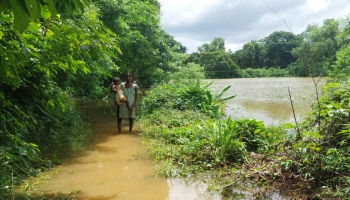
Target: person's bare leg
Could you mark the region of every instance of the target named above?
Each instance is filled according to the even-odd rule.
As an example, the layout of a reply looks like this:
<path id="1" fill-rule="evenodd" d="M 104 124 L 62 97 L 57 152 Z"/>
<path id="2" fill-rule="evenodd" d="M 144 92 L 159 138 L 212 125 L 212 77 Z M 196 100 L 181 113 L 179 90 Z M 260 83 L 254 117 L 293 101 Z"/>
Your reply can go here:
<path id="1" fill-rule="evenodd" d="M 129 118 L 129 132 L 131 132 L 133 128 L 133 118 Z"/>
<path id="2" fill-rule="evenodd" d="M 117 124 L 118 132 L 121 133 L 121 126 L 122 118 L 119 117 L 120 113 L 120 105 L 118 105 L 117 108 Z"/>
<path id="3" fill-rule="evenodd" d="M 118 132 L 121 133 L 121 128 L 122 118 L 118 118 L 118 125 L 117 123 L 118 128 Z"/>

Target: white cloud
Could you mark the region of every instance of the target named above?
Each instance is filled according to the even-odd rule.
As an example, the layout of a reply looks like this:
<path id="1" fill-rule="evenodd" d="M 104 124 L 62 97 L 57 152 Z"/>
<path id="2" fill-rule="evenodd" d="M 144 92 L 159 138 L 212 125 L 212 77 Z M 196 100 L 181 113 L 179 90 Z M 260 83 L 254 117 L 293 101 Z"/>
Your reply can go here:
<path id="1" fill-rule="evenodd" d="M 308 0 L 307 3 L 308 6 L 311 11 L 318 12 L 327 8 L 331 3 L 331 1 L 326 1 L 312 0 Z"/>
<path id="2" fill-rule="evenodd" d="M 168 22 L 170 26 L 180 26 L 184 24 L 190 24 L 195 23 L 195 21 L 214 5 L 219 1 L 215 0 L 208 0 L 204 1 L 200 0 L 176 0 L 178 1 L 170 0 L 161 0 L 160 2 L 162 7 L 163 15 L 163 20 Z"/>
<path id="3" fill-rule="evenodd" d="M 216 37 L 220 37 L 224 38 L 227 49 L 234 51 L 241 49 L 244 44 L 253 40 L 258 40 L 262 39 L 275 31 L 291 31 L 296 34 L 300 33 L 306 29 L 307 25 L 312 24 L 316 24 L 321 25 L 325 19 L 333 18 L 338 19 L 343 18 L 350 13 L 350 0 L 264 0 L 168 0 L 159 0 L 161 6 L 162 14 L 161 23 L 165 31 L 172 35 L 178 41 L 188 48 L 188 53 L 196 51 L 198 47 L 205 43 L 209 43 Z"/>
<path id="4" fill-rule="evenodd" d="M 232 0 L 227 3 L 227 8 L 229 9 L 233 9 L 239 4 L 241 0 Z"/>

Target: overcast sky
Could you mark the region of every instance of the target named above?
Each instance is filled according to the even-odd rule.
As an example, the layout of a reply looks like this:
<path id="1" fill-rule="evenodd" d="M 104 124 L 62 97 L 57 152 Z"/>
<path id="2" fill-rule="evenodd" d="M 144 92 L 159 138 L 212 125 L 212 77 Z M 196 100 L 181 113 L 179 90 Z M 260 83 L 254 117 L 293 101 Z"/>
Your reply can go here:
<path id="1" fill-rule="evenodd" d="M 243 45 L 253 40 L 259 40 L 264 38 L 276 31 L 289 31 L 298 34 L 304 31 L 309 24 L 315 24 L 322 25 L 324 19 L 339 19 L 344 18 L 350 14 L 350 0 L 159 0 L 162 14 L 161 23 L 164 30 L 175 38 L 179 42 L 188 48 L 188 54 L 198 50 L 196 49 L 205 43 L 209 43 L 216 37 L 222 37 L 225 41 L 225 45 L 227 50 L 231 49 L 233 52 L 242 48 Z"/>

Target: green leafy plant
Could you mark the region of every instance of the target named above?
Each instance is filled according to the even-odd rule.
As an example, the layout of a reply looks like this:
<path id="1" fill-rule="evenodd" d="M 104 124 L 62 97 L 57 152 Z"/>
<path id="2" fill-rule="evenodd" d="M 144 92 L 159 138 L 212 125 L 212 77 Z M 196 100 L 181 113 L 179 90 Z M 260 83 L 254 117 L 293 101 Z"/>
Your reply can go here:
<path id="1" fill-rule="evenodd" d="M 235 129 L 236 123 L 229 118 L 229 119 L 223 121 L 218 119 L 218 123 L 207 124 L 208 128 L 208 134 L 212 134 L 214 148 L 216 148 L 220 155 L 219 159 L 224 163 L 230 162 L 232 161 L 241 163 L 246 160 L 246 143 L 240 141 L 238 137 L 236 137 L 237 133 L 237 129 Z"/>

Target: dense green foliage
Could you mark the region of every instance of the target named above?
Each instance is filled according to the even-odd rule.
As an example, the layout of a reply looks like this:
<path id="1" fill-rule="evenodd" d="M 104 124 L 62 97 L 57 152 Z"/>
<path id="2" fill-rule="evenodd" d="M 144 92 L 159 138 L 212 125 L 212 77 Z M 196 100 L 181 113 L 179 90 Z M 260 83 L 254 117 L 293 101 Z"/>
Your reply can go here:
<path id="1" fill-rule="evenodd" d="M 200 84 L 199 80 L 195 81 L 190 81 L 185 83 L 181 82 L 176 82 L 171 85 L 158 85 L 156 88 L 152 89 L 148 96 L 152 96 L 152 98 L 144 98 L 143 101 L 142 111 L 146 113 L 151 113 L 155 112 L 159 109 L 159 105 L 162 105 L 173 110 L 192 110 L 204 113 L 210 116 L 214 117 L 220 114 L 219 105 L 225 100 L 231 98 L 229 97 L 222 99 L 220 98 L 223 93 L 221 93 L 216 96 L 213 96 L 208 88 L 210 86 L 208 85 L 202 88 Z M 226 89 L 225 90 L 229 89 L 229 85 Z"/>
<path id="2" fill-rule="evenodd" d="M 77 109 L 69 97 L 72 93 L 81 94 L 87 91 L 86 86 L 91 86 L 97 82 L 101 82 L 101 78 L 112 65 L 107 68 L 98 67 L 97 63 L 104 57 L 104 62 L 111 60 L 119 49 L 113 43 L 115 35 L 98 23 L 96 10 L 92 7 L 86 7 L 84 14 L 71 15 L 69 18 L 64 16 L 53 18 L 46 16 L 36 21 L 31 21 L 27 24 L 27 28 L 20 34 L 15 28 L 14 19 L 10 13 L 0 15 L 2 25 L 0 29 L 0 35 L 2 47 L 0 51 L 1 60 L 0 87 L 1 122 L 0 129 L 0 155 L 1 165 L 0 172 L 1 176 L 0 193 L 3 194 L 11 190 L 11 186 L 19 182 L 21 177 L 35 174 L 61 160 L 63 155 L 82 149 L 89 139 L 90 132 L 86 128 Z M 89 80 L 89 84 L 81 85 L 85 80 Z M 97 90 L 89 90 L 92 95 Z M 94 77 L 95 83 L 88 77 Z M 108 42 L 112 45 L 104 45 Z"/>
<path id="3" fill-rule="evenodd" d="M 286 77 L 290 76 L 289 71 L 285 69 L 273 68 L 265 69 L 267 68 L 260 68 L 256 69 L 249 68 L 241 70 L 242 72 L 242 77 L 248 78 L 265 77 Z"/>
<path id="4" fill-rule="evenodd" d="M 169 71 L 168 60 L 169 60 L 168 35 L 160 28 L 160 6 L 158 2 L 154 0 L 140 1 L 105 0 L 104 0 L 97 1 L 98 6 L 101 10 L 101 19 L 107 27 L 108 27 L 119 36 L 117 43 L 120 48 L 122 53 L 116 62 L 121 69 L 119 73 L 116 70 L 116 74 L 123 74 L 127 72 L 132 72 L 137 79 L 138 85 L 142 88 L 149 88 L 153 83 L 160 81 L 154 78 L 159 76 L 165 71 Z"/>
<path id="5" fill-rule="evenodd" d="M 25 1 L 19 0 L 15 1 L 11 0 L 2 0 L 0 3 L 0 11 L 6 14 L 14 14 L 14 27 L 17 31 L 22 32 L 26 30 L 31 20 L 38 20 L 42 18 L 46 19 L 52 17 L 56 17 L 57 14 L 65 14 L 77 11 L 80 12 L 84 10 L 84 4 L 87 2 L 84 0 L 79 0 L 75 1 L 69 0 L 48 0 L 50 1 L 42 0 L 29 0 Z"/>
<path id="6" fill-rule="evenodd" d="M 289 173 L 295 176 L 299 176 L 308 184 L 320 190 L 316 196 L 323 198 L 350 198 L 350 186 L 349 182 L 350 174 L 350 167 L 349 163 L 350 159 L 350 151 L 349 147 L 350 143 L 350 114 L 349 116 L 350 108 L 349 100 L 350 98 L 350 86 L 348 77 L 344 77 L 344 71 L 348 68 L 349 64 L 348 59 L 343 57 L 343 51 L 340 51 L 336 57 L 337 66 L 329 73 L 333 75 L 324 88 L 323 94 L 320 98 L 317 105 L 314 106 L 313 111 L 310 115 L 304 122 L 301 134 L 302 138 L 290 146 L 287 151 L 291 160 L 291 164 Z"/>
<path id="7" fill-rule="evenodd" d="M 199 64 L 204 67 L 205 74 L 206 78 L 240 78 L 241 74 L 240 70 L 236 63 L 231 58 L 229 53 L 225 51 L 225 46 L 223 38 L 216 38 L 209 44 L 204 44 L 198 48 L 200 53 L 192 53 L 190 57 L 188 58 L 186 62 L 193 62 Z"/>
<path id="8" fill-rule="evenodd" d="M 90 139 L 91 133 L 84 122 L 83 117 L 71 97 L 92 98 L 100 98 L 108 94 L 108 87 L 112 76 L 131 70 L 137 75 L 145 75 L 153 77 L 158 71 L 159 62 L 167 67 L 166 52 L 168 47 L 163 44 L 163 33 L 159 25 L 159 5 L 157 1 L 128 2 L 108 1 L 68 1 L 45 0 L 31 1 L 27 0 L 9 1 L 0 1 L 1 16 L 0 39 L 1 46 L 0 53 L 0 103 L 1 109 L 0 116 L 1 120 L 0 131 L 0 159 L 1 163 L 0 174 L 0 197 L 12 197 L 13 187 L 28 175 L 34 175 L 60 162 L 64 157 L 84 148 Z M 124 29 L 116 29 L 107 23 L 108 13 L 116 13 L 121 15 L 109 22 Z M 155 79 L 148 79 L 138 76 L 145 80 L 139 84 L 144 85 Z M 128 60 L 136 60 L 134 54 L 143 53 L 139 55 L 137 63 L 128 62 Z M 141 63 L 145 65 L 149 74 L 143 73 Z M 156 47 L 161 50 L 155 52 Z M 127 52 L 132 49 L 136 52 Z M 107 12 L 107 7 L 112 9 Z M 150 52 L 154 53 L 152 57 Z"/>

